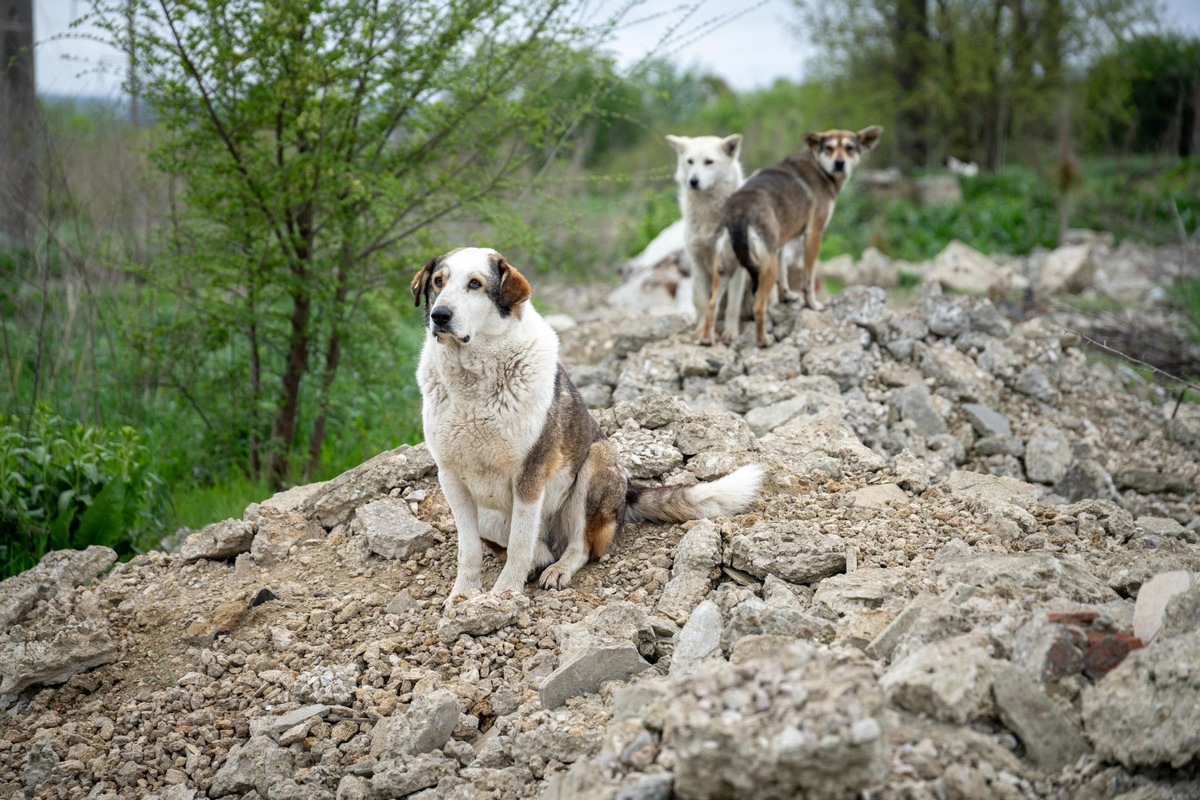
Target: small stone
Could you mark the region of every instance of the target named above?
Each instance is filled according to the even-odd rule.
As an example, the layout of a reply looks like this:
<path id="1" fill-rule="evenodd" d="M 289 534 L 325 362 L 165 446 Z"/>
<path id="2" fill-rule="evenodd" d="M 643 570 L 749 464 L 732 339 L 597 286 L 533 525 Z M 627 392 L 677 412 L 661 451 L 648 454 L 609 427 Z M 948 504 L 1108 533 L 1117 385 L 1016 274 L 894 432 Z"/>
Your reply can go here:
<path id="1" fill-rule="evenodd" d="M 976 403 L 967 403 L 962 406 L 963 412 L 971 424 L 977 434 L 981 437 L 999 436 L 1008 437 L 1012 435 L 1011 425 L 1007 417 L 985 405 Z"/>
<path id="2" fill-rule="evenodd" d="M 986 648 L 970 635 L 962 635 L 926 645 L 891 665 L 879 684 L 891 701 L 906 709 L 926 714 L 942 721 L 960 724 L 988 715 L 992 710 L 992 661 Z"/>
<path id="3" fill-rule="evenodd" d="M 515 623 L 520 614 L 528 611 L 531 602 L 523 595 L 497 595 L 489 593 L 453 603 L 438 624 L 437 631 L 439 639 L 445 644 L 453 643 L 461 635 L 479 636 L 491 633 Z"/>
<path id="4" fill-rule="evenodd" d="M 264 587 L 258 590 L 249 601 L 249 607 L 252 608 L 267 602 L 279 599 L 269 588 Z"/>
<path id="5" fill-rule="evenodd" d="M 406 501 L 390 497 L 369 503 L 358 510 L 350 528 L 352 534 L 365 536 L 370 551 L 389 559 L 407 559 L 420 554 L 436 543 L 433 527 L 413 515 Z"/>
<path id="6" fill-rule="evenodd" d="M 538 694 L 544 709 L 553 709 L 561 705 L 570 697 L 597 691 L 603 683 L 615 680 L 624 681 L 651 666 L 641 656 L 632 642 L 595 647 L 577 654 L 555 670 L 543 681 Z"/>
<path id="7" fill-rule="evenodd" d="M 1024 460 L 1026 473 L 1030 481 L 1048 484 L 1058 483 L 1067 473 L 1073 459 L 1071 448 L 1068 439 L 1062 430 L 1052 425 L 1043 425 L 1036 428 L 1026 442 Z"/>
<path id="8" fill-rule="evenodd" d="M 269 733 L 277 737 L 286 731 L 311 719 L 320 719 L 330 712 L 329 706 L 321 704 L 310 704 L 285 714 L 276 718 L 271 724 Z"/>
<path id="9" fill-rule="evenodd" d="M 681 632 L 672 658 L 670 674 L 674 676 L 683 676 L 695 671 L 702 661 L 719 652 L 721 645 L 722 621 L 720 611 L 713 601 L 703 601 L 691 614 Z"/>
<path id="10" fill-rule="evenodd" d="M 1186 571 L 1174 571 L 1156 575 L 1141 585 L 1138 591 L 1133 620 L 1134 634 L 1147 646 L 1154 640 L 1162 626 L 1168 603 L 1176 596 L 1188 591 L 1192 586 L 1198 583 L 1195 575 Z"/>
<path id="11" fill-rule="evenodd" d="M 910 504 L 911 500 L 905 492 L 896 484 L 880 484 L 861 488 L 850 493 L 849 497 L 852 503 L 856 507 L 868 509 L 885 509 L 891 506 L 905 506 Z"/>
<path id="12" fill-rule="evenodd" d="M 381 720 L 372 731 L 371 755 L 383 761 L 390 760 L 402 761 L 406 758 L 440 749 L 449 739 L 459 722 L 460 711 L 456 694 L 445 690 L 439 690 L 416 696 L 406 711 L 398 716 Z"/>
<path id="13" fill-rule="evenodd" d="M 456 773 L 460 765 L 457 760 L 448 758 L 440 753 L 423 753 L 412 757 L 394 761 L 383 761 L 378 764 L 371 779 L 371 787 L 374 798 L 396 798 L 405 797 L 423 789 L 436 785 L 443 779 Z"/>
<path id="14" fill-rule="evenodd" d="M 214 523 L 188 536 L 179 550 L 180 557 L 185 561 L 193 561 L 201 559 L 223 559 L 232 558 L 243 552 L 249 552 L 254 536 L 254 529 L 251 524 L 242 520 L 229 519 L 221 522 Z"/>
<path id="15" fill-rule="evenodd" d="M 1081 756 L 1091 752 L 1076 711 L 1049 698 L 1038 683 L 1025 672 L 1009 665 L 997 665 L 993 672 L 993 695 L 998 715 L 1002 723 L 1020 739 L 1029 758 L 1052 775 L 1075 763 Z"/>
<path id="16" fill-rule="evenodd" d="M 1200 757 L 1200 703 L 1196 702 L 1198 673 L 1196 665 L 1200 663 L 1200 629 L 1175 637 L 1157 640 L 1152 646 L 1135 651 L 1103 679 L 1083 692 L 1082 707 L 1084 725 L 1100 759 L 1117 762 L 1129 769 L 1165 764 L 1177 769 Z"/>
<path id="17" fill-rule="evenodd" d="M 946 433 L 947 429 L 946 422 L 933 404 L 931 395 L 923 383 L 915 383 L 893 391 L 892 404 L 896 409 L 901 419 L 909 421 L 922 436 L 928 437 Z"/>

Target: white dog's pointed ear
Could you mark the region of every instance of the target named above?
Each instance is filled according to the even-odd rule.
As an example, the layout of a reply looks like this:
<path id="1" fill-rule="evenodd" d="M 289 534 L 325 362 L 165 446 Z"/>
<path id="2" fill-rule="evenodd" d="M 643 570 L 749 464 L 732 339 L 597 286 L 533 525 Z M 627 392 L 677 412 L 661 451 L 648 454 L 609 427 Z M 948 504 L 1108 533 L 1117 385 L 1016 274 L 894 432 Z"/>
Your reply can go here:
<path id="1" fill-rule="evenodd" d="M 878 142 L 883 132 L 883 127 L 878 125 L 872 125 L 858 132 L 857 137 L 861 146 L 865 150 L 873 149 Z"/>
<path id="2" fill-rule="evenodd" d="M 529 299 L 531 295 L 531 287 L 527 279 L 500 254 L 493 252 L 491 259 L 493 270 L 496 277 L 492 294 L 497 306 L 505 317 L 519 304 Z"/>
<path id="3" fill-rule="evenodd" d="M 686 137 L 682 137 L 674 135 L 666 135 L 664 139 L 678 151 L 682 151 L 682 150 L 686 143 Z"/>
<path id="4" fill-rule="evenodd" d="M 743 138 L 741 134 L 735 134 L 724 138 L 722 144 L 727 155 L 731 158 L 737 158 L 739 154 Z"/>

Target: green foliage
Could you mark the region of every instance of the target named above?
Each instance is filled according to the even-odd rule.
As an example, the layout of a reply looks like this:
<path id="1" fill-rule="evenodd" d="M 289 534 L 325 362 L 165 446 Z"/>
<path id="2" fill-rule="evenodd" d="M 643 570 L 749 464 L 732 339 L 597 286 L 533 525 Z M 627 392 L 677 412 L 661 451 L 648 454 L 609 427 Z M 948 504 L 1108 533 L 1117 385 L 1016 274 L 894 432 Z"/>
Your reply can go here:
<path id="1" fill-rule="evenodd" d="M 162 481 L 150 468 L 150 453 L 135 430 L 127 426 L 113 432 L 64 420 L 40 406 L 24 426 L 15 416 L 0 426 L 0 577 L 11 576 L 35 564 L 48 550 L 85 547 L 95 544 L 114 548 L 120 556 L 132 554 L 144 535 L 160 530 L 164 499 Z"/>
<path id="2" fill-rule="evenodd" d="M 1088 130 L 1093 144 L 1114 149 L 1132 149 L 1138 152 L 1165 152 L 1177 155 L 1199 157 L 1195 144 L 1200 141 L 1200 131 L 1195 130 L 1200 113 L 1196 106 L 1200 97 L 1200 37 L 1177 34 L 1147 34 L 1125 41 L 1091 66 L 1086 87 L 1088 104 L 1104 108 L 1109 112 Z"/>
<path id="3" fill-rule="evenodd" d="M 1001 171 L 961 179 L 964 202 L 925 208 L 907 200 L 878 201 L 869 197 L 852 181 L 839 200 L 838 209 L 822 242 L 822 259 L 846 253 L 858 256 L 869 245 L 893 257 L 911 261 L 930 259 L 951 241 L 956 239 L 987 253 L 1027 254 L 1036 247 L 1057 247 L 1059 233 L 1055 191 L 1050 176 L 1028 168 L 1011 167 Z M 1200 230 L 1200 168 L 1187 162 L 1156 163 L 1144 160 L 1133 165 L 1123 162 L 1098 162 L 1085 164 L 1083 185 L 1073 193 L 1071 226 L 1108 231 L 1119 237 L 1163 245 Z"/>
<path id="4" fill-rule="evenodd" d="M 882 123 L 893 133 L 883 141 L 885 150 L 904 168 L 939 165 L 948 154 L 975 161 L 993 170 L 1013 159 L 1027 164 L 1056 143 L 1064 113 L 1080 117 L 1111 112 L 1111 104 L 1072 106 L 1071 99 L 1077 79 L 1072 66 L 1086 63 L 1156 15 L 1154 0 L 1022 0 L 1010 3 L 981 3 L 974 0 L 950 0 L 933 4 L 920 0 L 889 2 L 854 0 L 833 4 L 793 0 L 804 16 L 804 28 L 825 52 L 823 78 L 840 93 L 841 116 L 854 107 L 871 112 L 871 122 Z"/>
<path id="5" fill-rule="evenodd" d="M 95 0 L 95 23 L 135 60 L 142 99 L 155 113 L 164 136 L 153 154 L 156 167 L 179 182 L 182 200 L 173 209 L 169 247 L 137 275 L 170 296 L 159 317 L 134 336 L 141 348 L 185 398 L 223 398 L 219 404 L 191 402 L 216 446 L 277 486 L 317 472 L 344 359 L 361 358 L 371 336 L 359 312 L 374 294 L 397 305 L 406 301 L 389 273 L 397 268 L 410 276 L 425 257 L 448 248 L 432 234 L 454 221 L 509 223 L 511 198 L 537 165 L 562 145 L 575 122 L 594 109 L 606 75 L 563 89 L 565 80 L 593 62 L 566 0 L 378 3 L 366 0 L 214 0 L 208 3 Z"/>

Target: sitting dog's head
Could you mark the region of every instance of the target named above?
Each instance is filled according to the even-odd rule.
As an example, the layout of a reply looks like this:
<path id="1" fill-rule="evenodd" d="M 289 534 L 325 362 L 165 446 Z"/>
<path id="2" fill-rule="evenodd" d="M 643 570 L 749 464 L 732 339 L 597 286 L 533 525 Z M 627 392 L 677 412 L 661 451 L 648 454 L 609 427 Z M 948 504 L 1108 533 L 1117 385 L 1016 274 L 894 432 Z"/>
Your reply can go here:
<path id="1" fill-rule="evenodd" d="M 742 139 L 741 135 L 736 134 L 727 137 L 709 136 L 692 137 L 667 135 L 666 139 L 677 151 L 676 181 L 681 187 L 691 190 L 704 192 L 724 184 L 731 184 L 727 188 L 730 192 L 740 183 L 742 173 L 738 161 Z"/>
<path id="2" fill-rule="evenodd" d="M 529 299 L 531 292 L 530 284 L 503 256 L 493 250 L 482 248 L 458 248 L 428 261 L 412 280 L 411 286 L 416 306 L 424 301 L 426 329 L 442 344 L 466 345 L 480 335 L 497 334 L 514 318 L 520 318 L 524 302 Z"/>
<path id="3" fill-rule="evenodd" d="M 848 178 L 864 152 L 873 149 L 878 142 L 883 131 L 881 126 L 873 125 L 856 133 L 848 130 L 832 130 L 816 133 L 808 133 L 805 138 L 806 143 L 815 156 L 822 169 L 834 176 L 843 175 Z"/>

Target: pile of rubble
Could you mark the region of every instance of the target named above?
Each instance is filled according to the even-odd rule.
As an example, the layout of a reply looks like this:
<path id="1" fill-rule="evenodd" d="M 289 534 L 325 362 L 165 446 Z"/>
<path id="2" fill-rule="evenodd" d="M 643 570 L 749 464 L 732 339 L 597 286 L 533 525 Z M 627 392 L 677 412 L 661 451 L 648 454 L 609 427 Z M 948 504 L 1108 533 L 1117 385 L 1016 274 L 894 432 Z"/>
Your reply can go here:
<path id="1" fill-rule="evenodd" d="M 777 345 L 698 347 L 686 313 L 645 314 L 622 322 L 580 320 L 564 334 L 564 361 L 636 481 L 675 484 L 712 479 L 753 461 L 769 471 L 763 495 L 742 515 L 679 525 L 631 524 L 614 552 L 580 571 L 569 589 L 474 600 L 440 611 L 455 574 L 454 523 L 425 448 L 401 446 L 330 482 L 292 489 L 191 536 L 177 553 L 151 553 L 114 567 L 111 550 L 57 553 L 0 589 L 0 795 L 31 798 L 296 799 L 638 798 L 1196 798 L 1200 781 L 1200 409 L 1136 389 L 1119 369 L 1084 355 L 1078 336 L 1041 317 L 1014 325 L 988 299 L 944 295 L 933 286 L 900 308 L 880 288 L 850 287 L 821 314 L 777 306 L 770 317 Z M 494 581 L 501 564 L 488 558 L 483 581 Z"/>

